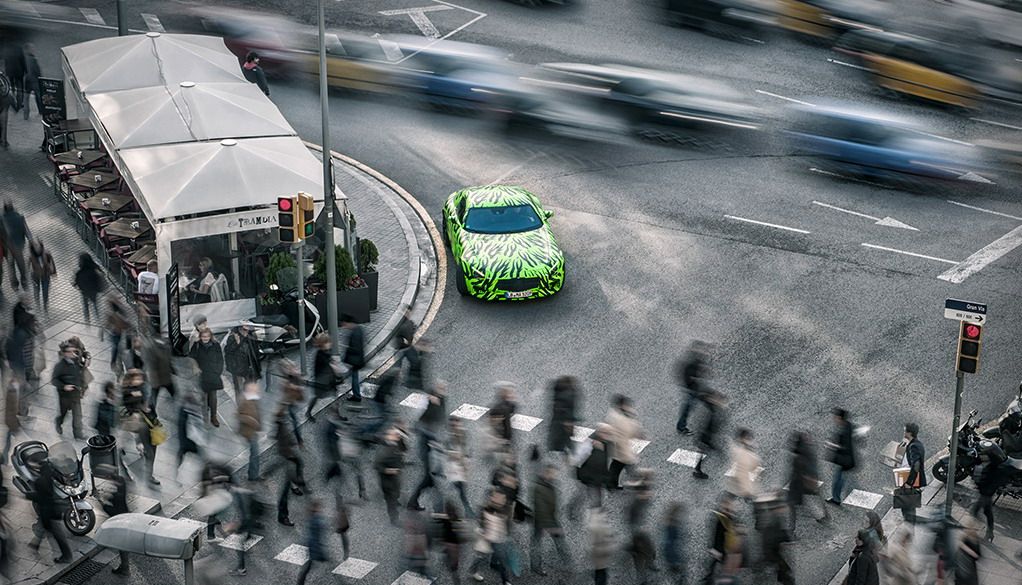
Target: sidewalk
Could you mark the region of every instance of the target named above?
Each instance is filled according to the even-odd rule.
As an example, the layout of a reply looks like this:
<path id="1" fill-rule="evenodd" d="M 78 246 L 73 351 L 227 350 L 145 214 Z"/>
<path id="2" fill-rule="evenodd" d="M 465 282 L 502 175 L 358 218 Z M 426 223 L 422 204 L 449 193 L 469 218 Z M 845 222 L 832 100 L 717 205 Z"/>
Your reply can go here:
<path id="1" fill-rule="evenodd" d="M 36 310 L 42 333 L 38 339 L 48 360 L 37 388 L 30 389 L 22 399 L 29 403 L 29 415 L 14 443 L 36 438 L 51 445 L 61 439 L 73 441 L 69 421 L 65 421 L 63 436 L 57 435 L 53 422 L 58 410 L 55 389 L 48 383 L 60 341 L 77 334 L 92 354 L 91 370 L 95 378 L 82 402 L 85 435 L 89 437 L 103 383 L 114 378 L 109 366 L 111 351 L 96 318 L 91 326 L 84 322 L 79 294 L 71 284 L 80 253 L 90 251 L 59 201 L 53 195 L 50 163 L 38 149 L 41 138 L 39 119 L 33 107 L 32 119 L 25 121 L 20 113 L 9 112 L 9 150 L 0 151 L 0 199 L 9 199 L 26 218 L 34 236 L 42 238 L 54 257 L 58 272 L 51 286 L 49 313 Z M 415 207 L 402 197 L 407 193 L 389 186 L 369 170 L 335 159 L 336 183 L 349 198 L 349 208 L 356 218 L 360 237 L 373 239 L 380 251 L 379 308 L 364 327 L 370 364 L 362 373 L 366 379 L 394 353 L 389 342 L 406 304 L 413 304 L 416 323 L 435 312 L 438 301 L 436 257 L 432 235 Z M 167 443 L 158 448 L 154 474 L 161 484 L 157 490 L 145 483 L 144 465 L 129 441 L 118 440 L 126 452 L 125 460 L 136 479 L 132 510 L 151 512 L 162 509 L 164 515 L 175 517 L 198 498 L 199 462 L 190 458 L 177 470 L 176 405 L 164 395 L 159 401 L 158 414 L 171 435 Z M 12 570 L 16 583 L 54 583 L 83 560 L 100 552 L 87 537 L 71 540 L 76 559 L 71 565 L 52 566 L 53 555 L 45 548 L 36 556 L 26 545 L 35 514 L 26 500 L 14 494 L 4 513 L 14 527 L 19 556 Z M 219 393 L 220 429 L 208 429 L 209 456 L 229 463 L 235 471 L 247 467 L 248 449 L 235 434 L 236 409 L 233 389 L 225 376 L 225 390 Z M 272 377 L 262 402 L 264 430 L 269 429 L 277 393 L 277 379 Z M 8 274 L 0 293 L 0 310 L 8 315 L 14 303 Z M 102 300 L 120 294 L 112 279 Z M 260 441 L 261 454 L 270 449 L 273 441 L 266 435 Z M 6 484 L 13 494 L 19 493 L 10 484 L 9 466 Z M 176 380 L 179 388 L 191 383 L 187 380 Z M 316 412 L 330 405 L 322 400 Z M 89 563 L 78 571 L 89 570 L 95 563 Z M 85 442 L 74 442 L 79 449 Z"/>

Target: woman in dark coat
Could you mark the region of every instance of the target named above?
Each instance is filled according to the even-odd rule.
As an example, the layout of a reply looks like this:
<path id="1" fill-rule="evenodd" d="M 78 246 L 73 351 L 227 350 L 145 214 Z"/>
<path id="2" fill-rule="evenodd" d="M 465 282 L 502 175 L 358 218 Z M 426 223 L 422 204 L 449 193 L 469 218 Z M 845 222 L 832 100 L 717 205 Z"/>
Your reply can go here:
<path id="1" fill-rule="evenodd" d="M 791 440 L 791 467 L 787 497 L 790 516 L 789 528 L 792 538 L 795 538 L 797 507 L 803 504 L 805 499 L 811 495 L 821 499 L 820 504 L 823 514 L 815 517 L 818 522 L 823 522 L 829 519 L 829 514 L 823 505 L 819 490 L 821 484 L 819 477 L 816 452 L 810 436 L 807 432 L 801 431 L 793 434 Z"/>
<path id="2" fill-rule="evenodd" d="M 94 261 L 89 253 L 82 253 L 79 258 L 79 268 L 75 275 L 74 282 L 75 287 L 79 289 L 82 297 L 84 316 L 86 323 L 90 324 L 90 304 L 94 313 L 98 318 L 98 296 L 103 290 L 104 286 L 103 277 L 100 273 Z"/>
<path id="3" fill-rule="evenodd" d="M 217 391 L 223 388 L 222 374 L 224 369 L 224 358 L 220 345 L 214 341 L 211 330 L 205 329 L 200 334 L 199 343 L 193 345 L 188 356 L 195 360 L 201 372 L 199 382 L 202 389 L 206 394 L 211 424 L 215 427 L 219 427 L 220 423 L 217 414 Z"/>
<path id="4" fill-rule="evenodd" d="M 327 398 L 335 393 L 338 376 L 333 364 L 331 351 L 332 343 L 329 334 L 322 333 L 313 340 L 316 347 L 313 369 L 314 382 L 313 386 L 314 394 L 306 409 L 306 415 L 309 420 L 314 421 L 313 409 L 319 400 Z"/>
<path id="5" fill-rule="evenodd" d="M 553 384 L 551 427 L 548 434 L 548 450 L 562 452 L 567 451 L 574 432 L 574 426 L 579 399 L 579 391 L 577 381 L 573 376 L 560 376 Z"/>
<path id="6" fill-rule="evenodd" d="M 848 585 L 880 585 L 879 573 L 873 536 L 866 529 L 858 531 L 855 547 L 849 560 L 849 572 L 844 582 Z"/>

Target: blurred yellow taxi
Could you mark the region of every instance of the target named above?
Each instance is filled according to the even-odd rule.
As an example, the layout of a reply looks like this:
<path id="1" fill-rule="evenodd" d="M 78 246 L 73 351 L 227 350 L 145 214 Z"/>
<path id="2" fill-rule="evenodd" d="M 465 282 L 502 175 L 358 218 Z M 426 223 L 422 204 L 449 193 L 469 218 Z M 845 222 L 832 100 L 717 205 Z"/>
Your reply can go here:
<path id="1" fill-rule="evenodd" d="M 393 86 L 393 62 L 401 58 L 400 48 L 388 41 L 351 34 L 328 33 L 325 38 L 327 60 L 326 69 L 328 84 L 332 87 L 359 91 L 382 92 L 390 91 Z M 318 78 L 319 66 L 318 37 L 311 33 L 298 40 L 297 69 L 301 72 Z"/>
<path id="2" fill-rule="evenodd" d="M 863 29 L 875 29 L 874 23 L 878 21 L 881 9 L 871 2 L 850 2 L 846 0 L 776 0 L 776 23 L 780 28 L 819 39 L 831 41 L 850 30 Z"/>

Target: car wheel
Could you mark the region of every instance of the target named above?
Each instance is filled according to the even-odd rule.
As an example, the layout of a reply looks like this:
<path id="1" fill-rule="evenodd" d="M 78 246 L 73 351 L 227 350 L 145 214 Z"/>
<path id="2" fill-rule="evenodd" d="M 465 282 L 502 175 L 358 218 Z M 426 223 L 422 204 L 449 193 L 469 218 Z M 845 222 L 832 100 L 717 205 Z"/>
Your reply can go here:
<path id="1" fill-rule="evenodd" d="M 456 263 L 455 268 L 455 275 L 454 273 L 455 282 L 458 292 L 463 296 L 468 295 L 469 293 L 466 282 L 464 273 L 460 265 Z"/>

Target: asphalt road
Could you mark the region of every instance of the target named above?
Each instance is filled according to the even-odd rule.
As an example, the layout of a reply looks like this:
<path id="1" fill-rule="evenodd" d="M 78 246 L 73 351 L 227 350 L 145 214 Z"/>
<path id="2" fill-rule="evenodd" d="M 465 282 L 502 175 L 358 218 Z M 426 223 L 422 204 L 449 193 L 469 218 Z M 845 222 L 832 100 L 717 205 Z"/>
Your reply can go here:
<path id="1" fill-rule="evenodd" d="M 724 153 L 633 142 L 567 144 L 538 138 L 509 141 L 488 120 L 440 114 L 402 101 L 373 99 L 336 92 L 331 97 L 332 147 L 375 167 L 413 193 L 439 219 L 443 198 L 462 186 L 501 180 L 531 188 L 556 214 L 552 223 L 567 257 L 567 282 L 561 294 L 541 302 L 486 304 L 459 298 L 450 281 L 445 302 L 428 334 L 436 343 L 435 373 L 450 382 L 450 404 L 489 404 L 495 379 L 518 384 L 522 414 L 548 419 L 547 386 L 556 375 L 576 374 L 585 388 L 584 417 L 591 427 L 603 417 L 613 393 L 632 395 L 651 441 L 640 460 L 658 472 L 658 506 L 674 498 L 689 502 L 693 564 L 705 539 L 704 515 L 719 489 L 719 483 L 697 484 L 687 468 L 666 461 L 677 448 L 692 449 L 692 442 L 673 433 L 679 393 L 671 375 L 673 363 L 693 338 L 718 344 L 715 385 L 730 396 L 729 427 L 752 427 L 765 462 L 764 485 L 778 487 L 786 483 L 786 439 L 792 429 L 808 429 L 822 439 L 829 430 L 829 408 L 841 404 L 872 429 L 855 484 L 867 493 L 886 493 L 891 471 L 876 461 L 879 450 L 910 420 L 918 421 L 929 454 L 940 449 L 950 428 L 956 324 L 942 318 L 942 299 L 953 297 L 988 303 L 992 321 L 985 332 L 981 373 L 969 377 L 964 404 L 991 419 L 1002 411 L 1020 377 L 1022 251 L 1014 250 L 957 285 L 936 278 L 948 268 L 1020 226 L 1022 211 L 1017 180 L 993 189 L 914 194 L 815 174 L 784 143 L 765 134 Z M 496 0 L 461 0 L 460 7 L 428 13 L 441 35 L 474 21 L 451 38 L 502 46 L 520 62 L 619 61 L 723 77 L 760 106 L 777 112 L 787 103 L 776 95 L 807 102 L 835 98 L 915 116 L 935 135 L 966 142 L 1012 135 L 1012 131 L 970 118 L 1018 124 L 1020 110 L 993 105 L 971 116 L 879 95 L 857 74 L 827 61 L 830 51 L 775 32 L 764 36 L 763 43 L 740 44 L 662 25 L 653 4 L 603 1 L 531 10 Z M 792 552 L 799 582 L 823 583 L 840 565 L 864 511 L 846 506 L 829 527 L 809 523 Z M 425 0 L 366 0 L 329 3 L 330 25 L 367 32 L 418 32 L 409 17 L 378 12 L 431 4 Z M 382 563 L 364 583 L 390 583 L 396 578 L 397 535 L 385 528 L 381 502 L 375 501 L 356 525 L 356 556 Z M 312 87 L 273 85 L 273 99 L 304 139 L 319 138 L 318 96 Z M 294 533 L 275 530 L 260 544 L 265 582 L 293 579 L 294 568 L 271 558 L 295 540 Z M 178 14 L 179 3 L 132 2 L 132 27 L 147 28 L 141 12 L 156 14 L 167 30 L 185 30 L 195 22 Z M 945 7 L 941 4 L 897 2 L 891 12 L 911 22 Z M 297 19 L 312 19 L 312 7 L 274 0 L 252 5 L 281 8 Z M 890 227 L 818 203 L 906 223 L 919 231 Z M 526 434 L 525 442 L 545 440 L 546 422 Z M 798 229 L 801 233 L 730 219 L 727 215 Z M 583 559 L 585 540 L 575 530 L 572 548 Z M 92 4 L 111 23 L 111 1 Z M 718 459 L 709 470 L 719 478 L 725 467 Z M 875 507 L 881 515 L 891 505 L 888 497 Z M 311 582 L 324 583 L 334 578 L 319 574 Z M 152 568 L 147 581 L 167 570 Z M 616 572 L 629 583 L 629 569 Z"/>

